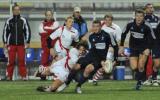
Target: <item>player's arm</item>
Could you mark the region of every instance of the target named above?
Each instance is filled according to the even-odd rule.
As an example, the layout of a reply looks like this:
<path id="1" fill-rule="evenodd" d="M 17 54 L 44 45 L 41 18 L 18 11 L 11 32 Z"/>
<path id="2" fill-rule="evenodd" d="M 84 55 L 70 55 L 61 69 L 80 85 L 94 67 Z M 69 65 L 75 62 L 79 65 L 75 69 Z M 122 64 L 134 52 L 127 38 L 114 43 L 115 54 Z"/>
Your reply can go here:
<path id="1" fill-rule="evenodd" d="M 44 29 L 47 30 L 56 30 L 59 26 L 59 24 L 56 20 L 53 25 L 49 26 L 45 26 Z"/>
<path id="2" fill-rule="evenodd" d="M 130 29 L 131 25 L 130 21 L 124 28 L 122 31 L 121 38 L 120 42 L 119 53 L 122 54 L 124 50 L 124 43 L 127 35 Z"/>
<path id="3" fill-rule="evenodd" d="M 10 31 L 9 28 L 9 21 L 7 20 L 4 26 L 3 33 L 2 39 L 3 37 L 4 48 L 7 48 L 7 42 Z"/>
<path id="4" fill-rule="evenodd" d="M 109 34 L 110 38 L 109 36 L 110 43 L 114 50 L 114 61 L 117 61 L 118 53 L 118 45 L 116 41 L 113 36 L 114 35 Z"/>
<path id="5" fill-rule="evenodd" d="M 48 32 L 44 30 L 43 22 L 41 22 L 39 26 L 39 35 L 41 35 L 45 33 L 46 34 Z"/>
<path id="6" fill-rule="evenodd" d="M 50 50 L 50 54 L 54 57 L 53 58 L 56 56 L 55 52 L 53 48 L 55 44 L 58 39 L 58 37 L 59 39 L 62 32 L 62 28 L 61 27 L 59 28 L 48 37 L 47 41 L 47 45 Z"/>
<path id="7" fill-rule="evenodd" d="M 120 43 L 122 31 L 121 29 L 117 24 L 116 32 L 115 36 L 116 34 L 116 39 L 119 45 Z"/>
<path id="8" fill-rule="evenodd" d="M 77 29 L 75 32 L 75 36 L 72 42 L 71 46 L 76 47 L 77 43 L 78 45 L 79 39 L 79 35 Z"/>
<path id="9" fill-rule="evenodd" d="M 155 34 L 150 24 L 148 22 L 147 27 L 148 25 L 147 31 L 148 35 L 147 35 L 148 49 L 151 49 L 153 45 L 154 43 L 155 45 L 154 41 L 155 43 L 156 35 L 155 36 L 156 32 Z"/>
<path id="10" fill-rule="evenodd" d="M 23 30 L 25 34 L 26 42 L 25 46 L 26 44 L 26 48 L 28 48 L 30 43 L 31 37 L 31 31 L 30 26 L 27 19 L 25 19 L 24 25 L 24 29 Z"/>
<path id="11" fill-rule="evenodd" d="M 54 41 L 54 44 L 60 36 L 62 31 L 62 28 L 61 27 L 59 28 L 49 36 L 47 40 L 47 44 L 48 48 L 52 48 L 53 46 L 52 45 L 52 41 Z"/>
<path id="12" fill-rule="evenodd" d="M 130 29 L 130 23 L 128 23 L 124 28 L 122 32 L 121 37 L 120 46 L 124 46 L 124 42 L 128 33 Z"/>
<path id="13" fill-rule="evenodd" d="M 83 41 L 88 41 L 89 40 L 89 36 L 93 33 L 93 29 L 91 29 L 80 39 Z"/>

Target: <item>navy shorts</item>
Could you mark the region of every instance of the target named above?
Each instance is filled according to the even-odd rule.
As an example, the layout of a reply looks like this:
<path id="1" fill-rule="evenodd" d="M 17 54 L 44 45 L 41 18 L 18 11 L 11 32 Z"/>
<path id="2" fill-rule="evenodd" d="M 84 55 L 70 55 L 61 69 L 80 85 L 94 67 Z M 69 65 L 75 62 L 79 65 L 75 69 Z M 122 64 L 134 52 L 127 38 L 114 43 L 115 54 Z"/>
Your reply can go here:
<path id="1" fill-rule="evenodd" d="M 94 68 L 94 70 L 97 70 L 102 67 L 101 65 L 101 61 L 105 60 L 103 59 L 102 59 L 93 55 L 88 53 L 85 57 L 81 57 L 78 61 L 77 63 L 81 65 L 81 69 L 85 69 L 87 65 L 92 64 L 93 64 Z"/>
<path id="2" fill-rule="evenodd" d="M 152 58 L 155 59 L 160 58 L 160 48 L 156 48 L 152 49 Z"/>
<path id="3" fill-rule="evenodd" d="M 140 54 L 144 54 L 143 53 L 145 49 L 143 48 L 138 49 L 132 48 L 130 48 L 131 52 L 130 57 L 139 57 Z"/>

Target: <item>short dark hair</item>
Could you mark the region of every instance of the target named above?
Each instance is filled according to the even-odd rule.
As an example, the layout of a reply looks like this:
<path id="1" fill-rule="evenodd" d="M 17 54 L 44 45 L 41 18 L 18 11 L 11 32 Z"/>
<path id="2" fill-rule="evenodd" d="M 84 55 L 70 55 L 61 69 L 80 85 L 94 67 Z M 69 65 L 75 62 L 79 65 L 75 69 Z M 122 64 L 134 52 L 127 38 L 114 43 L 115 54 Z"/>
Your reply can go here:
<path id="1" fill-rule="evenodd" d="M 13 10 L 17 7 L 21 8 L 20 7 L 16 2 L 12 7 L 12 11 Z"/>
<path id="2" fill-rule="evenodd" d="M 76 48 L 79 49 L 81 48 L 79 47 L 85 47 L 83 48 L 88 49 L 88 46 L 86 42 L 79 41 L 81 42 L 77 43 Z"/>
<path id="3" fill-rule="evenodd" d="M 111 18 L 113 21 L 113 15 L 111 13 L 107 13 L 104 17 L 104 19 L 109 18 Z"/>
<path id="4" fill-rule="evenodd" d="M 144 16 L 145 14 L 144 10 L 140 9 L 136 9 L 135 11 L 135 15 L 138 13 L 142 13 Z"/>
<path id="5" fill-rule="evenodd" d="M 101 21 L 99 20 L 95 20 L 91 23 L 93 24 L 97 24 L 101 25 Z"/>

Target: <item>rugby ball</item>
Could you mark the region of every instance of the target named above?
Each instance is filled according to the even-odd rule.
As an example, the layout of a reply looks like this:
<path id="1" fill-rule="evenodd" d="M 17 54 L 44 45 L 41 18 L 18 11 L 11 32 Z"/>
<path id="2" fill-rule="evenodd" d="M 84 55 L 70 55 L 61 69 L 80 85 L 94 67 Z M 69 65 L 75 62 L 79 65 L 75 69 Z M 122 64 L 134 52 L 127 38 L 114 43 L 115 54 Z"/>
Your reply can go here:
<path id="1" fill-rule="evenodd" d="M 113 69 L 113 65 L 112 60 L 107 60 L 102 64 L 103 70 L 104 68 L 105 73 L 111 73 Z"/>

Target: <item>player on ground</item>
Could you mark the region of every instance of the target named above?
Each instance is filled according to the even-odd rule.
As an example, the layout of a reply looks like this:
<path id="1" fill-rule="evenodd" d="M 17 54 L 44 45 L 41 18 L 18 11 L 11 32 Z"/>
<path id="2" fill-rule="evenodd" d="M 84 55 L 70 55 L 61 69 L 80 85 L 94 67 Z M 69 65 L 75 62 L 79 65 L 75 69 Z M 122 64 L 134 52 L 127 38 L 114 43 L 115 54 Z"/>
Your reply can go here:
<path id="1" fill-rule="evenodd" d="M 144 67 L 148 56 L 150 52 L 150 50 L 152 43 L 155 38 L 154 32 L 153 31 L 149 23 L 145 21 L 144 20 L 144 11 L 142 10 L 136 10 L 135 13 L 135 19 L 129 22 L 124 29 L 121 36 L 120 51 L 120 53 L 123 53 L 125 39 L 127 34 L 130 32 L 131 34 L 129 41 L 129 46 L 131 50 L 130 61 L 130 65 L 132 69 L 132 70 L 136 71 L 136 80 L 137 78 L 136 90 L 139 90 L 141 88 L 142 82 L 143 81 L 145 80 L 145 74 Z"/>
<path id="2" fill-rule="evenodd" d="M 160 42 L 159 35 L 160 33 L 156 32 L 156 28 L 159 21 L 158 15 L 157 17 L 154 13 L 154 9 L 152 4 L 149 3 L 145 5 L 145 12 L 146 10 L 145 20 L 149 22 L 151 25 L 156 37 L 156 41 L 155 39 L 154 43 L 152 47 L 152 51 L 151 53 L 153 60 L 153 70 L 152 75 L 148 77 L 148 80 L 147 80 L 142 84 L 147 85 L 159 86 L 159 83 L 157 79 L 158 70 L 157 70 L 160 66 L 160 44 L 159 46 Z"/>
<path id="3" fill-rule="evenodd" d="M 70 49 L 70 51 L 66 57 L 64 57 L 61 59 L 52 64 L 51 66 L 47 67 L 39 67 L 39 72 L 43 75 L 48 76 L 46 75 L 54 74 L 54 82 L 49 86 L 40 86 L 36 89 L 39 91 L 44 92 L 55 92 L 59 86 L 61 86 L 66 80 L 68 76 L 71 69 L 74 69 L 74 66 L 76 66 L 76 63 L 79 57 L 79 51 L 80 53 L 79 46 L 76 48 L 74 48 Z"/>

